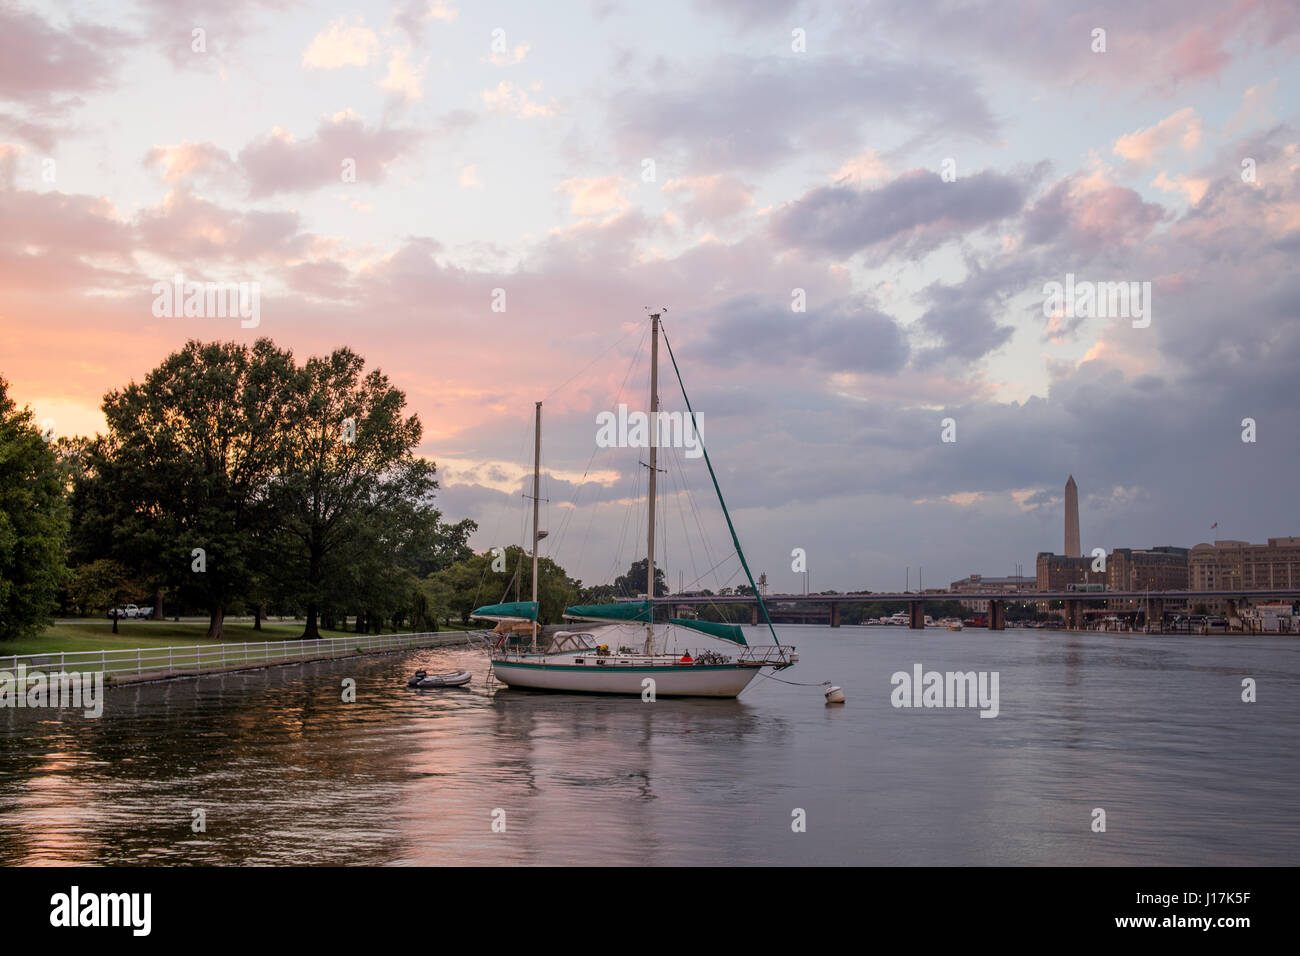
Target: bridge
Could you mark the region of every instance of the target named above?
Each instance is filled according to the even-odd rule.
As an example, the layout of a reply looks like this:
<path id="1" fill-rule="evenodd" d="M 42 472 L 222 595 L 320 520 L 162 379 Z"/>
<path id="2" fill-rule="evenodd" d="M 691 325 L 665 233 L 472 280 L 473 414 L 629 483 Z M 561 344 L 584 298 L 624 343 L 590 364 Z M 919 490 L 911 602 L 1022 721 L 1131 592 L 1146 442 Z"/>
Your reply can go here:
<path id="1" fill-rule="evenodd" d="M 770 616 L 782 614 L 774 605 L 796 605 L 791 610 L 806 620 L 812 609 L 808 606 L 829 607 L 830 627 L 841 627 L 841 607 L 846 604 L 883 603 L 907 603 L 911 628 L 925 628 L 925 605 L 926 601 L 985 600 L 989 602 L 988 625 L 991 630 L 1005 629 L 1005 603 L 1064 601 L 1066 628 L 1073 630 L 1082 629 L 1086 604 L 1101 601 L 1121 600 L 1140 601 L 1148 622 L 1162 622 L 1165 604 L 1179 604 L 1217 598 L 1226 600 L 1231 614 L 1235 605 L 1248 602 L 1300 599 L 1300 588 L 1285 589 L 1074 591 L 926 592 L 854 592 L 842 594 L 771 594 L 762 596 Z M 655 604 L 670 607 L 674 616 L 681 616 L 681 608 L 735 604 L 752 606 L 751 624 L 760 624 L 759 604 L 753 595 L 669 595 L 653 599 Z M 646 600 L 642 597 L 617 599 L 621 602 Z"/>

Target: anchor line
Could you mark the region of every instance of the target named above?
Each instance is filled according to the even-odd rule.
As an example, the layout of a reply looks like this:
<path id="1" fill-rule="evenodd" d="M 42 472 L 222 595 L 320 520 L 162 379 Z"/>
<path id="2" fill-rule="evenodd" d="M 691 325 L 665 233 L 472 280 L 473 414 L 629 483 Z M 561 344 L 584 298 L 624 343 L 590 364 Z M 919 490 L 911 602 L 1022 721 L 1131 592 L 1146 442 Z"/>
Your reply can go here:
<path id="1" fill-rule="evenodd" d="M 832 682 L 828 680 L 820 682 L 794 682 L 782 679 L 768 674 L 764 674 L 760 672 L 760 676 L 786 684 L 793 686 L 831 686 Z"/>

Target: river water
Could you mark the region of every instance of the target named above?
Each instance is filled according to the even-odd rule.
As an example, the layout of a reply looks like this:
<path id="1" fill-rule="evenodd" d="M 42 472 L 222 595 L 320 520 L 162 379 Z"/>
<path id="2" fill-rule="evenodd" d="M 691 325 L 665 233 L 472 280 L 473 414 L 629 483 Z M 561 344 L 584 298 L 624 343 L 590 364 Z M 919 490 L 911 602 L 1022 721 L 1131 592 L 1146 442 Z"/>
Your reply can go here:
<path id="1" fill-rule="evenodd" d="M 624 699 L 537 694 L 487 686 L 485 657 L 464 648 L 421 651 L 112 689 L 100 720 L 67 711 L 0 710 L 0 864 L 1130 864 L 1279 865 L 1300 863 L 1300 642 L 1293 638 L 1158 637 L 1050 632 L 786 626 L 780 637 L 799 646 L 801 663 L 779 676 L 794 681 L 832 680 L 847 692 L 847 704 L 827 707 L 820 690 L 760 678 L 735 702 Z M 998 672 L 998 715 L 990 720 L 972 708 L 895 708 L 891 674 L 923 670 Z M 410 691 L 404 680 L 415 668 L 473 670 L 476 679 L 466 690 Z M 1242 702 L 1242 679 L 1255 680 L 1257 702 Z M 342 701 L 345 679 L 355 680 L 356 701 Z M 1105 832 L 1094 832 L 1097 808 L 1105 811 Z"/>

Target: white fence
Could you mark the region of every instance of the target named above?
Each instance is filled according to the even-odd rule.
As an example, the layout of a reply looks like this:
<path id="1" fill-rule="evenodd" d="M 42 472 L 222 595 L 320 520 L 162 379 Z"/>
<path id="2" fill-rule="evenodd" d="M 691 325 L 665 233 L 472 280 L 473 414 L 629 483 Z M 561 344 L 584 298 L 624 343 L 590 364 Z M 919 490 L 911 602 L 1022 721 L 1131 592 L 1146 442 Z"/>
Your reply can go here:
<path id="1" fill-rule="evenodd" d="M 98 671 L 105 674 L 160 675 L 188 675 L 240 667 L 347 656 L 354 654 L 467 644 L 473 632 L 447 631 L 406 634 L 360 635 L 353 637 L 228 644 L 188 645 L 169 647 L 84 651 L 55 651 L 42 654 L 0 656 L 0 667 L 16 672 L 20 664 L 28 671 Z"/>

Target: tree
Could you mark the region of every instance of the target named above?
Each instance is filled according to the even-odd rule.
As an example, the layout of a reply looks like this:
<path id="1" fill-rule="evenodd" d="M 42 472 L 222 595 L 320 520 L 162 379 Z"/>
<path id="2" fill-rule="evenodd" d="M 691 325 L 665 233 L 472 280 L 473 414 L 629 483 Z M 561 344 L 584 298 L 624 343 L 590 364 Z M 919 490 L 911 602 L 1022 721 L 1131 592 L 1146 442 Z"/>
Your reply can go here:
<path id="1" fill-rule="evenodd" d="M 35 634 L 49 618 L 65 578 L 65 546 L 68 524 L 64 472 L 55 453 L 36 426 L 30 407 L 19 411 L 8 395 L 8 382 L 0 377 L 0 640 Z"/>
<path id="2" fill-rule="evenodd" d="M 379 606 L 391 604 L 392 594 L 380 594 L 377 584 L 406 580 L 389 572 L 399 569 L 398 555 L 406 555 L 415 569 L 434 569 L 445 562 L 438 552 L 438 513 L 431 506 L 436 483 L 434 464 L 413 455 L 423 430 L 416 415 L 403 418 L 406 397 L 377 369 L 363 376 L 364 359 L 343 347 L 324 358 L 312 357 L 298 373 L 292 410 L 288 422 L 290 457 L 272 492 L 282 532 L 276 539 L 279 571 L 306 608 L 305 638 L 318 638 L 318 617 L 323 605 L 364 599 L 369 611 L 383 616 Z M 351 594 L 343 588 L 350 571 L 363 564 L 373 571 Z M 410 589 L 405 583 L 396 586 L 408 599 Z"/>
<path id="3" fill-rule="evenodd" d="M 139 586 L 126 567 L 113 559 L 98 559 L 75 569 L 71 574 L 68 589 L 70 601 L 81 615 L 112 608 L 134 596 Z"/>
<path id="4" fill-rule="evenodd" d="M 292 410 L 296 372 L 291 353 L 262 338 L 251 348 L 237 344 L 188 342 L 182 350 L 169 356 L 143 382 L 106 395 L 103 407 L 109 431 L 95 446 L 89 472 L 99 487 L 84 489 L 90 538 L 96 526 L 112 528 L 112 554 L 129 567 L 170 583 L 185 599 L 209 610 L 208 639 L 221 640 L 226 606 L 248 591 L 253 576 L 256 547 L 274 525 L 267 490 L 271 475 L 284 467 L 287 457 L 285 421 Z"/>
<path id="5" fill-rule="evenodd" d="M 646 585 L 647 579 L 648 559 L 642 559 L 633 563 L 627 573 L 616 578 L 614 586 L 619 596 L 632 597 L 648 593 Z M 665 596 L 669 593 L 662 567 L 656 566 L 655 571 L 655 586 L 654 595 L 658 597 Z"/>
<path id="6" fill-rule="evenodd" d="M 597 585 L 590 587 L 580 587 L 576 603 L 583 605 L 590 605 L 608 603 L 613 603 L 620 591 L 613 585 Z"/>
<path id="7" fill-rule="evenodd" d="M 457 616 L 464 623 L 468 623 L 473 610 L 483 605 L 514 600 L 516 577 L 518 572 L 518 594 L 522 600 L 530 600 L 532 589 L 531 559 L 518 545 L 505 548 L 505 570 L 495 572 L 491 567 L 496 557 L 491 551 L 476 555 L 429 576 L 425 581 L 424 590 L 435 613 L 440 617 Z M 549 558 L 541 557 L 539 561 L 539 622 L 546 623 L 560 621 L 566 608 L 576 603 L 581 583 L 569 577 L 562 567 Z"/>

